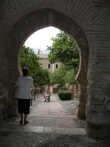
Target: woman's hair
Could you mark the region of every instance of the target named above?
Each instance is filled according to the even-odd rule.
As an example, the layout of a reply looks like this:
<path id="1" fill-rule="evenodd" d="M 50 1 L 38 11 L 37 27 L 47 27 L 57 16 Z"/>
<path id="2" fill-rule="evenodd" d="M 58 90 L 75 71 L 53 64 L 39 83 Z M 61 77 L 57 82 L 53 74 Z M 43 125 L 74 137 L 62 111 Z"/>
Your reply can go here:
<path id="1" fill-rule="evenodd" d="M 28 70 L 25 66 L 22 70 L 23 74 L 23 76 L 27 76 L 28 74 Z"/>

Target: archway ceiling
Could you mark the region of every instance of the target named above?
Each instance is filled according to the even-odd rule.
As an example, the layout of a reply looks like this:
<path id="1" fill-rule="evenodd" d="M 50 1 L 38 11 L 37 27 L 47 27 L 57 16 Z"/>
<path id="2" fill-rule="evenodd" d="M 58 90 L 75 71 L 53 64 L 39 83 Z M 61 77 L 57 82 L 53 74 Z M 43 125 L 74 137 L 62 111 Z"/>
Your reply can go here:
<path id="1" fill-rule="evenodd" d="M 89 51 L 88 42 L 86 38 L 86 36 L 82 28 L 75 22 L 72 19 L 65 15 L 50 9 L 44 9 L 37 11 L 26 16 L 19 20 L 16 24 L 11 31 L 9 35 L 10 37 L 9 42 L 11 42 L 11 46 L 8 47 L 11 48 L 11 49 L 14 55 L 13 56 L 16 54 L 17 56 L 19 53 L 19 49 L 23 44 L 26 39 L 34 32 L 42 28 L 49 26 L 53 26 L 58 28 L 64 31 L 73 37 L 74 37 L 78 44 L 80 48 L 80 52 L 81 62 L 82 64 L 85 59 L 85 66 L 88 66 L 87 65 L 88 61 L 88 57 Z M 8 58 L 10 58 L 10 49 L 8 49 L 7 52 Z M 81 68 L 82 66 L 80 65 L 79 71 L 78 73 L 84 69 L 82 69 Z M 84 66 L 82 67 L 84 68 Z M 12 57 L 12 54 L 11 55 Z M 16 56 L 15 57 L 16 59 Z M 88 67 L 85 67 L 86 68 Z"/>
<path id="2" fill-rule="evenodd" d="M 43 9 L 30 14 L 26 16 L 21 19 L 20 19 L 18 23 L 16 23 L 11 32 L 11 36 L 12 34 L 14 35 L 13 37 L 20 41 L 24 41 L 34 32 L 42 28 L 49 26 L 53 26 L 58 28 L 64 31 L 75 38 L 80 48 L 80 46 L 85 46 L 83 47 L 88 46 L 88 45 L 87 41 L 86 36 L 83 30 L 77 23 L 67 16 L 63 14 L 53 10 L 49 9 Z"/>
<path id="3" fill-rule="evenodd" d="M 61 0 L 30 0 L 14 0 L 8 1 L 10 0 L 4 0 L 3 11 L 4 12 L 3 15 L 4 20 L 11 28 L 16 23 L 23 17 L 41 9 L 45 9 L 46 8 L 55 10 L 61 13 L 66 15 L 72 19 L 74 18 L 74 19 L 79 25 L 81 24 L 84 29 L 88 28 L 86 27 L 89 23 L 93 22 L 94 16 L 96 16 L 96 10 L 95 13 L 94 13 L 93 9 L 94 11 L 94 9 L 92 1 L 88 0 L 83 1 L 81 0 Z"/>

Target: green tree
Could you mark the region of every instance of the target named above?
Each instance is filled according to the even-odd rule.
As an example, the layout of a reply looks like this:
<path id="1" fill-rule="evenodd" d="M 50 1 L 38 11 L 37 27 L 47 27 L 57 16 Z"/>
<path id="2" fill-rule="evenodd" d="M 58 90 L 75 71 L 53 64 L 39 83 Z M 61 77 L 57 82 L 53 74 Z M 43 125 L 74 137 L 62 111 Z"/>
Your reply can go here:
<path id="1" fill-rule="evenodd" d="M 54 84 L 52 85 L 57 84 L 60 86 L 64 86 L 65 84 L 65 80 L 64 79 L 66 72 L 66 67 L 65 66 L 61 66 L 59 69 L 50 74 L 50 80 L 51 84 Z"/>
<path id="2" fill-rule="evenodd" d="M 71 85 L 76 83 L 75 78 L 76 74 L 74 70 L 75 69 L 72 69 L 67 72 L 66 73 L 64 77 L 65 83 L 69 83 L 67 84 Z"/>
<path id="3" fill-rule="evenodd" d="M 50 51 L 49 56 L 48 56 L 51 63 L 53 63 L 57 61 L 61 62 L 69 68 L 67 69 L 71 69 L 74 68 L 75 73 L 77 72 L 79 64 L 79 55 L 78 48 L 77 44 L 74 39 L 72 39 L 66 34 L 63 31 L 61 32 L 58 34 L 57 35 L 55 38 L 52 38 L 53 42 L 52 46 L 48 46 L 48 50 Z"/>
<path id="4" fill-rule="evenodd" d="M 49 74 L 47 70 L 42 69 L 41 65 L 40 67 L 39 57 L 35 54 L 33 50 L 28 47 L 23 46 L 21 52 L 20 60 L 20 64 L 22 68 L 25 67 L 27 67 L 29 70 L 29 74 L 34 80 L 34 84 L 38 86 L 44 85 L 48 84 L 50 79 L 49 78 Z"/>
<path id="5" fill-rule="evenodd" d="M 50 52 L 48 57 L 51 63 L 60 62 L 64 65 L 59 69 L 60 70 L 54 72 L 54 73 L 51 74 L 51 78 L 50 78 L 52 83 L 55 84 L 59 84 L 63 86 L 67 83 L 70 84 L 74 84 L 75 82 L 75 77 L 78 70 L 79 64 L 79 55 L 78 48 L 77 44 L 74 39 L 70 38 L 67 34 L 66 35 L 63 31 L 61 32 L 54 38 L 52 38 L 53 42 L 52 46 L 49 46 L 48 49 Z"/>
<path id="6" fill-rule="evenodd" d="M 50 78 L 48 70 L 40 68 L 35 74 L 36 79 L 35 77 L 35 84 L 36 82 L 38 86 L 42 86 L 45 85 L 50 84 Z"/>

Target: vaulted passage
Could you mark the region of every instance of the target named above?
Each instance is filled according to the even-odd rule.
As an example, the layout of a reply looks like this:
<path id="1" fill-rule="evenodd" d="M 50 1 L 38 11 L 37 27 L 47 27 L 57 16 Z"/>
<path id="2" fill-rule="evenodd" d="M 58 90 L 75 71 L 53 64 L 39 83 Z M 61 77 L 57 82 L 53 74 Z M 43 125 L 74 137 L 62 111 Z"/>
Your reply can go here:
<path id="1" fill-rule="evenodd" d="M 73 37 L 74 37 L 78 44 L 80 49 L 80 66 L 78 74 L 76 78 L 79 82 L 81 86 L 80 105 L 78 114 L 79 118 L 84 119 L 86 118 L 87 124 L 87 132 L 89 136 L 99 138 L 105 139 L 106 137 L 110 137 L 109 128 L 110 130 L 110 99 L 109 101 L 110 93 L 109 91 L 110 87 L 110 14 L 109 3 L 103 2 L 100 0 L 83 1 L 79 0 L 59 0 L 61 1 L 55 0 L 19 0 L 5 0 L 0 2 L 0 38 L 0 102 L 0 106 L 1 120 L 8 115 L 12 115 L 14 111 L 13 99 L 13 84 L 16 80 L 19 75 L 19 64 L 18 58 L 20 53 L 20 49 L 26 39 L 34 32 L 38 30 L 47 26 L 54 26 L 58 28 L 63 30 Z"/>
<path id="2" fill-rule="evenodd" d="M 87 97 L 86 87 L 87 83 L 87 71 L 88 57 L 89 51 L 88 42 L 84 33 L 82 29 L 73 21 L 68 17 L 62 14 L 52 10 L 48 9 L 43 9 L 43 10 L 35 12 L 27 16 L 22 18 L 14 27 L 10 34 L 11 34 L 11 37 L 9 37 L 9 42 L 11 43 L 9 47 L 10 48 L 8 51 L 11 49 L 13 53 L 17 53 L 18 54 L 14 55 L 13 60 L 11 63 L 10 67 L 13 67 L 16 61 L 16 67 L 18 67 L 18 57 L 15 55 L 19 55 L 20 49 L 23 43 L 27 38 L 31 34 L 35 31 L 46 26 L 50 26 L 51 25 L 63 30 L 69 34 L 71 36 L 75 38 L 80 48 L 80 59 L 81 59 L 79 71 L 77 77 L 76 77 L 79 82 L 81 86 L 81 96 L 79 112 L 78 114 L 79 118 L 84 119 L 85 119 L 85 108 Z M 11 52 L 6 53 L 9 55 L 10 53 Z M 11 55 L 10 57 L 12 58 Z M 14 74 L 13 77 L 14 79 Z M 15 77 L 16 79 L 16 74 Z M 12 48 L 11 46 L 12 44 Z M 41 18 L 43 19 L 40 19 Z"/>

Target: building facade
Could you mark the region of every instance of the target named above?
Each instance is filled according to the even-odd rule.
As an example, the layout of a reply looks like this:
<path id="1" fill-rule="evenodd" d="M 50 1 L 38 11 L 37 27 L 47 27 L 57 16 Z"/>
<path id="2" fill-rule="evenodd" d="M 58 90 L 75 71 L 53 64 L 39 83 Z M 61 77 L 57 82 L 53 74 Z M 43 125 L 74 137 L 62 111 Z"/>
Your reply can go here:
<path id="1" fill-rule="evenodd" d="M 41 65 L 43 69 L 48 69 L 49 72 L 53 72 L 61 67 L 61 63 L 55 62 L 57 63 L 51 64 L 48 59 L 48 54 L 38 54 L 40 55 L 36 55 L 40 58 L 40 65 Z"/>

